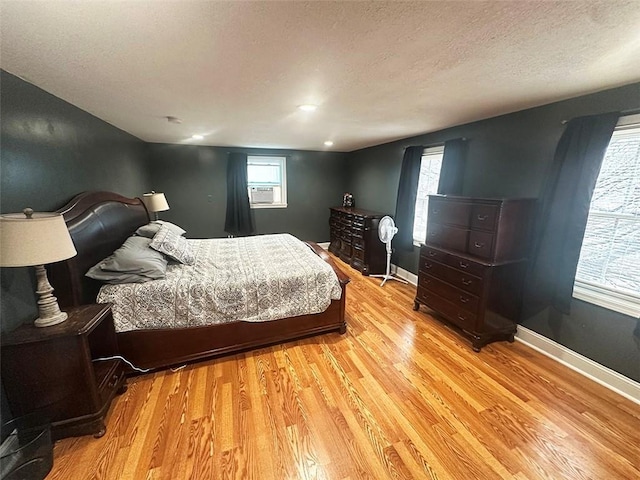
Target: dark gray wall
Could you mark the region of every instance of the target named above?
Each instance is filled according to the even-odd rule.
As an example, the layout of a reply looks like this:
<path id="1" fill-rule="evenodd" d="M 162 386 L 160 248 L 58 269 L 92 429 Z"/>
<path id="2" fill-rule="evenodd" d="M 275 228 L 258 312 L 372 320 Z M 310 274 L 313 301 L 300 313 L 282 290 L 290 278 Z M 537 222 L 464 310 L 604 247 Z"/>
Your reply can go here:
<path id="1" fill-rule="evenodd" d="M 28 206 L 37 211 L 50 211 L 61 207 L 76 194 L 86 190 L 110 190 L 129 196 L 138 196 L 148 188 L 146 154 L 147 145 L 140 140 L 114 127 L 78 108 L 4 71 L 0 71 L 0 113 L 1 117 L 0 144 L 0 209 L 2 213 L 17 212 Z M 19 324 L 32 321 L 37 315 L 35 291 L 32 268 L 1 268 L 0 295 L 1 326 L 3 330 L 14 328 Z"/>
<path id="2" fill-rule="evenodd" d="M 390 213 L 395 211 L 396 196 L 404 148 L 413 145 L 432 145 L 463 136 L 468 139 L 468 153 L 463 190 L 464 195 L 486 197 L 538 197 L 542 190 L 544 179 L 563 129 L 562 120 L 584 115 L 640 108 L 640 83 L 622 87 L 447 129 L 357 151 L 351 153 L 348 160 L 349 190 L 354 196 L 359 207 Z M 640 381 L 640 330 L 638 320 L 584 302 L 573 300 L 571 316 L 564 316 L 548 311 L 525 321 L 523 325 L 636 381 Z M 412 252 L 395 254 L 394 263 L 417 274 L 418 248 Z"/>
<path id="3" fill-rule="evenodd" d="M 346 185 L 346 178 L 344 174 L 346 154 L 339 153 L 286 150 L 242 149 L 166 144 L 151 144 L 149 148 L 150 156 L 152 189 L 164 192 L 171 210 L 160 213 L 160 218 L 177 223 L 185 229 L 188 237 L 197 238 L 225 237 L 224 227 L 226 208 L 226 167 L 228 151 L 241 151 L 251 154 L 278 155 L 287 156 L 287 187 L 288 207 L 273 209 L 252 209 L 258 234 L 288 232 L 302 239 L 322 242 L 329 241 L 328 219 L 330 206 L 340 205 Z"/>

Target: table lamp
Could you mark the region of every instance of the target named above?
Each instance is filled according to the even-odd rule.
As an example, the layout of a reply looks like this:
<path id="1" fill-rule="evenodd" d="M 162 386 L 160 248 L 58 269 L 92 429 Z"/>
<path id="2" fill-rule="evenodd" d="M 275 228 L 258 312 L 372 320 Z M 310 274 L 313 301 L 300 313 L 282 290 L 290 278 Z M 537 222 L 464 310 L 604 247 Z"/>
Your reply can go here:
<path id="1" fill-rule="evenodd" d="M 48 280 L 44 265 L 71 258 L 77 254 L 72 240 L 62 215 L 55 213 L 34 213 L 32 209 L 28 208 L 21 213 L 17 213 L 0 215 L 0 267 L 13 267 L 34 266 L 36 271 L 39 316 L 34 323 L 36 327 L 44 327 L 61 323 L 67 319 L 67 314 L 60 310 L 56 297 L 52 295 L 53 289 Z"/>
<path id="2" fill-rule="evenodd" d="M 156 212 L 169 210 L 169 206 L 165 197 L 164 193 L 156 193 L 154 190 L 149 193 L 144 193 L 142 200 L 146 207 L 149 212 L 154 212 L 155 216 L 155 220 L 158 220 L 158 213 Z"/>

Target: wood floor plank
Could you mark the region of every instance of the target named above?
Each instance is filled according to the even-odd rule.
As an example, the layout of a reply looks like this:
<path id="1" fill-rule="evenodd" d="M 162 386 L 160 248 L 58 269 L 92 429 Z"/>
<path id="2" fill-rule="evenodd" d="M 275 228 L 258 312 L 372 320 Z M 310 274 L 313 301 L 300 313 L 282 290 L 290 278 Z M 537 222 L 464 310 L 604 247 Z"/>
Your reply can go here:
<path id="1" fill-rule="evenodd" d="M 640 406 L 519 343 L 494 343 L 475 354 L 466 339 L 424 311 L 412 311 L 415 287 L 390 281 L 381 289 L 378 279 L 368 278 L 336 259 L 337 263 L 353 278 L 348 288 L 346 335 L 328 334 L 189 365 L 179 370 L 154 372 L 129 379 L 129 390 L 113 402 L 107 421 L 107 434 L 99 440 L 88 436 L 57 441 L 54 450 L 54 468 L 47 478 L 124 480 L 153 479 L 323 480 L 452 479 L 587 479 L 628 480 L 640 478 Z"/>

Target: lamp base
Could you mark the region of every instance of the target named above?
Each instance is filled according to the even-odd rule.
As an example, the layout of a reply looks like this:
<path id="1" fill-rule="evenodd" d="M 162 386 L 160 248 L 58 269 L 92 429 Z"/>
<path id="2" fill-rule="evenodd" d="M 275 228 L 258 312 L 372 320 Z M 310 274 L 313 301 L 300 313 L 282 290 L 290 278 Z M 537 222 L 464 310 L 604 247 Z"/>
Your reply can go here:
<path id="1" fill-rule="evenodd" d="M 34 321 L 34 325 L 37 327 L 46 327 L 58 324 L 64 322 L 68 317 L 67 312 L 60 312 L 60 313 L 51 317 L 42 318 L 41 316 Z"/>
<path id="2" fill-rule="evenodd" d="M 34 323 L 36 327 L 47 327 L 61 323 L 67 319 L 68 315 L 60 310 L 56 297 L 52 295 L 53 289 L 48 280 L 46 271 L 43 265 L 35 266 L 37 284 L 37 288 L 36 292 L 39 296 L 38 304 L 39 316 Z"/>

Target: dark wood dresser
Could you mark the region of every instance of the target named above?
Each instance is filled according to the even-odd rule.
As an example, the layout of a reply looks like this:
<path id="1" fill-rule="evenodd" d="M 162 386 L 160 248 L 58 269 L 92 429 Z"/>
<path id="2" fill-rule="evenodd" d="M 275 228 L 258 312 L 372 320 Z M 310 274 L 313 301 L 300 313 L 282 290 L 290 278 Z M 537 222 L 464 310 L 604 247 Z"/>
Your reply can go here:
<path id="1" fill-rule="evenodd" d="M 436 312 L 471 338 L 473 349 L 478 352 L 487 343 L 499 340 L 513 341 L 520 312 L 523 282 L 529 250 L 531 229 L 536 207 L 536 199 L 486 199 L 430 195 L 426 244 L 421 247 L 419 264 L 418 285 L 414 307 L 416 311 L 422 304 Z"/>
<path id="2" fill-rule="evenodd" d="M 329 251 L 335 254 L 365 275 L 385 273 L 386 265 L 386 255 L 385 244 L 379 240 L 377 229 L 380 220 L 385 214 L 355 208 L 339 207 L 330 207 L 330 242 Z"/>
<path id="3" fill-rule="evenodd" d="M 103 357 L 109 357 L 119 354 L 110 304 L 92 304 L 67 310 L 68 320 L 55 326 L 38 328 L 31 324 L 25 324 L 13 331 L 2 335 L 2 380 L 13 415 L 20 416 L 31 414 L 50 424 L 53 439 L 91 434 L 97 437 L 104 435 L 106 428 L 104 420 L 112 400 L 117 393 L 126 391 L 124 363 L 119 359 L 97 360 Z"/>

